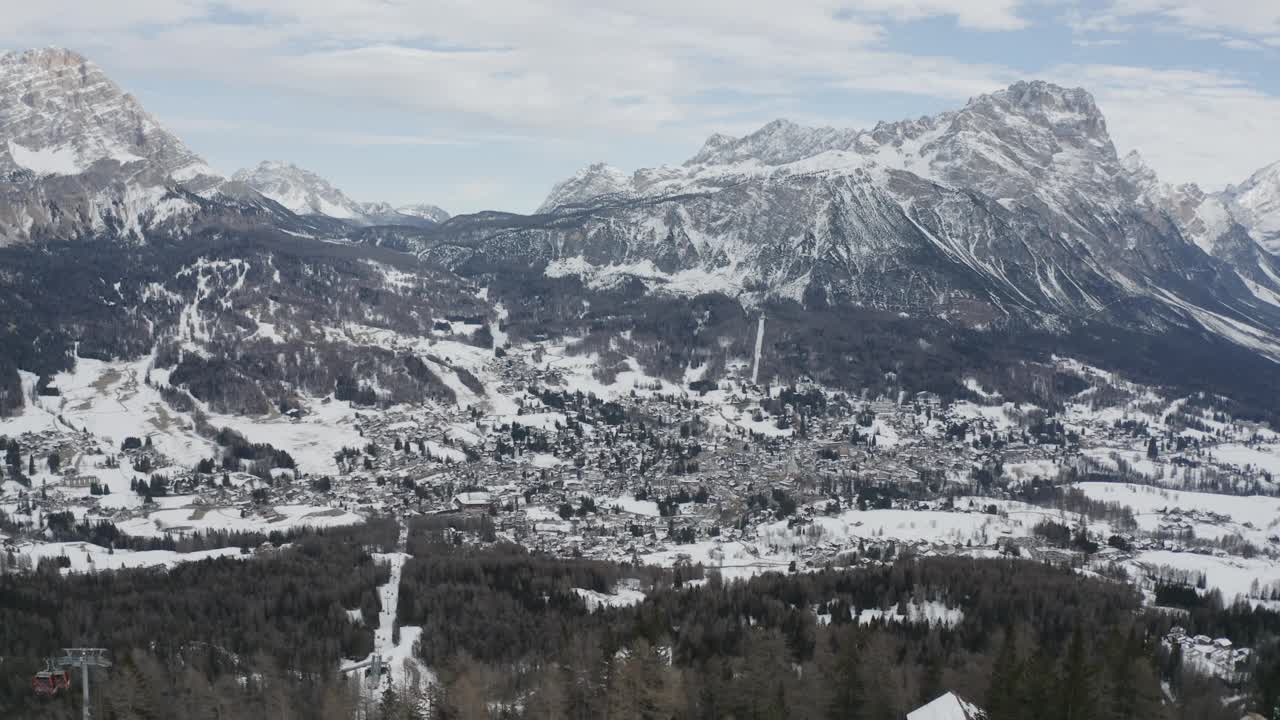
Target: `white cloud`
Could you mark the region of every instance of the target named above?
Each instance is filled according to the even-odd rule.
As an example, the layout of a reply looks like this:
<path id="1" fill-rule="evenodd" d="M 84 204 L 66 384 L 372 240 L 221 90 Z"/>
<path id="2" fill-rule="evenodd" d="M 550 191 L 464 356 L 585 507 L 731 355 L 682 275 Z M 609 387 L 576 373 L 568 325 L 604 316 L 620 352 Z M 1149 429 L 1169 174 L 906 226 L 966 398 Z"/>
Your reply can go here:
<path id="1" fill-rule="evenodd" d="M 222 133 L 233 133 L 240 137 L 285 138 L 324 144 L 357 147 L 398 146 L 454 146 L 498 142 L 516 142 L 532 140 L 532 137 L 500 134 L 450 135 L 406 134 L 390 134 L 361 130 L 339 130 L 284 126 L 231 120 L 178 116 L 162 117 L 162 124 L 167 128 L 180 134 L 188 132 L 197 133 L 211 132 Z"/>
<path id="2" fill-rule="evenodd" d="M 1280 3 L 1270 0 L 1113 0 L 1094 12 L 1078 12 L 1073 26 L 1082 31 L 1124 32 L 1131 29 L 1138 22 L 1156 22 L 1194 38 L 1214 40 L 1234 49 L 1259 49 L 1262 44 L 1280 46 Z"/>
<path id="3" fill-rule="evenodd" d="M 170 25 L 181 22 L 194 20 L 207 16 L 207 0 L 130 0 L 126 2 L 86 2 L 82 0 L 43 0 L 39 2 L 5 2 L 3 9 L 4 26 L 0 30 L 0 36 L 19 40 L 49 33 L 106 32 L 117 30 Z"/>
<path id="4" fill-rule="evenodd" d="M 194 83 L 202 80 L 320 97 L 349 108 L 392 108 L 421 121 L 382 135 L 372 128 L 326 127 L 323 119 L 287 123 L 317 128 L 241 127 L 237 132 L 300 138 L 319 145 L 422 145 L 553 139 L 602 147 L 661 137 L 671 146 L 694 148 L 711 129 L 741 133 L 773 117 L 807 113 L 844 127 L 897 118 L 875 106 L 827 108 L 817 100 L 833 93 L 906 93 L 959 105 L 971 96 L 997 89 L 1030 73 L 995 64 L 969 61 L 931 47 L 907 53 L 887 49 L 898 24 L 939 17 L 971 32 L 1015 31 L 1028 27 L 1027 7 L 1075 0 L 799 0 L 782 6 L 774 0 L 652 0 L 642 3 L 577 0 L 437 0 L 427 2 L 376 0 L 134 0 L 120 4 L 48 0 L 7 9 L 0 45 L 64 44 L 80 49 L 115 71 Z M 1280 156 L 1272 128 L 1280 126 L 1280 101 L 1227 74 L 1091 65 L 1053 67 L 1047 77 L 1094 91 L 1120 148 L 1139 148 L 1166 178 L 1216 185 L 1239 180 L 1255 167 Z M 1114 43 L 1139 27 L 1170 30 L 1242 49 L 1280 47 L 1280 3 L 1251 0 L 1101 0 L 1101 7 L 1065 10 L 1080 47 Z M 497 190 L 486 179 L 465 192 L 473 199 Z"/>
<path id="5" fill-rule="evenodd" d="M 961 27 L 992 31 L 1023 28 L 1016 0 L 806 0 L 782 6 L 772 0 L 651 0 L 645 3 L 603 3 L 586 0 L 440 0 L 430 3 L 341 0 L 188 0 L 163 10 L 131 9 L 97 27 L 91 21 L 66 21 L 32 8 L 16 25 L 0 29 L 0 40 L 28 44 L 37 37 L 76 46 L 114 67 L 198 75 L 404 107 L 423 112 L 479 116 L 496 123 L 569 132 L 580 129 L 638 132 L 697 125 L 741 103 L 741 96 L 786 97 L 823 87 L 884 90 L 961 98 L 1000 84 L 990 68 L 950 58 L 887 53 L 880 48 L 888 24 L 934 17 L 950 18 Z"/>

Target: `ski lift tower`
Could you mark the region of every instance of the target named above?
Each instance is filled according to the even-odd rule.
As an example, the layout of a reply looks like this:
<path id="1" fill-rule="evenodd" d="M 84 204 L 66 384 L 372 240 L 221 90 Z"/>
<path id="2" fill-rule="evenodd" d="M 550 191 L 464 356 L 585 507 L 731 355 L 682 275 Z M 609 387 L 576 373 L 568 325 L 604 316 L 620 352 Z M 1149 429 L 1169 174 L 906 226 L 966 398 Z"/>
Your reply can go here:
<path id="1" fill-rule="evenodd" d="M 108 656 L 108 651 L 103 648 L 62 648 L 62 656 L 52 659 L 53 664 L 64 667 L 77 667 L 81 670 L 82 680 L 82 720 L 90 720 L 90 667 L 109 668 L 113 665 Z"/>

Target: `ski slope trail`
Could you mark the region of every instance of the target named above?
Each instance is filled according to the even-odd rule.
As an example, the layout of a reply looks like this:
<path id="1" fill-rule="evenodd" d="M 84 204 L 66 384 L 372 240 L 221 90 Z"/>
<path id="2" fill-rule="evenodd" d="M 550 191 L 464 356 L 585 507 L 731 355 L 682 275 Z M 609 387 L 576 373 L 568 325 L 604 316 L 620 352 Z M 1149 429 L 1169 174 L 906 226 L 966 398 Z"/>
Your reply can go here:
<path id="1" fill-rule="evenodd" d="M 396 633 L 396 620 L 398 611 L 401 576 L 405 562 L 411 557 L 407 552 L 408 526 L 402 521 L 395 552 L 372 554 L 376 562 L 389 564 L 390 574 L 387 583 L 378 587 L 380 610 L 377 627 L 374 632 L 375 650 L 361 662 L 344 666 L 344 672 L 368 665 L 375 655 L 380 657 L 384 674 L 364 687 L 376 699 L 387 687 L 423 692 L 434 676 L 414 658 L 414 648 L 421 634 L 420 627 L 402 627 Z"/>

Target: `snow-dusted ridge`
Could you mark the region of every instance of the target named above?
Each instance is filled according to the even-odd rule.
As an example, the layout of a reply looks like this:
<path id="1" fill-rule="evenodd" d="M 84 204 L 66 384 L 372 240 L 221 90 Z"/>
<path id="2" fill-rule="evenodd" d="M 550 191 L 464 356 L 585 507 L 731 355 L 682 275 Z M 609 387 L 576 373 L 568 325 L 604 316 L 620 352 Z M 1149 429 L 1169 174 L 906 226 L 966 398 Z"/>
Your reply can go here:
<path id="1" fill-rule="evenodd" d="M 233 179 L 244 184 L 299 215 L 317 215 L 364 225 L 395 224 L 405 225 L 432 224 L 443 222 L 449 218 L 449 214 L 435 205 L 421 204 L 396 207 L 384 202 L 356 202 L 320 175 L 284 161 L 264 161 L 255 167 L 240 170 L 233 175 Z"/>
<path id="2" fill-rule="evenodd" d="M 1088 92 L 1033 80 L 974 98 L 959 109 L 864 130 L 811 127 L 778 119 L 741 138 L 715 134 L 684 164 L 625 172 L 599 162 L 556 185 L 539 211 L 551 220 L 487 232 L 478 254 L 544 256 L 549 275 L 579 274 L 591 287 L 637 278 L 651 288 L 681 293 L 680 276 L 714 279 L 688 285 L 688 293 L 724 288 L 747 304 L 775 296 L 806 302 L 813 298 L 959 319 L 978 325 L 1016 313 L 1052 329 L 1072 320 L 1104 318 L 1150 329 L 1168 321 L 1167 313 L 1132 312 L 1143 303 L 1161 303 L 1182 318 L 1179 324 L 1199 327 L 1275 358 L 1280 347 L 1280 263 L 1262 248 L 1258 228 L 1270 228 L 1276 172 L 1260 171 L 1247 184 L 1218 195 L 1163 183 L 1136 153 L 1121 158 L 1109 137 L 1104 116 Z M 438 251 L 441 262 L 475 255 L 471 238 L 463 250 Z"/>
<path id="3" fill-rule="evenodd" d="M 198 221 L 197 216 L 213 214 L 248 216 L 304 235 L 319 222 L 343 221 L 358 224 L 430 225 L 447 219 L 449 214 L 431 205 L 412 205 L 399 210 L 384 203 L 355 203 L 320 177 L 284 163 L 265 163 L 230 180 L 219 175 L 90 60 L 68 49 L 46 48 L 0 54 L 0 180 L 12 186 L 0 211 L 0 244 L 26 241 L 34 237 L 113 237 L 140 244 L 153 232 L 182 237 Z M 279 208 L 317 219 L 297 221 Z M 274 207 L 264 197 L 280 203 Z"/>

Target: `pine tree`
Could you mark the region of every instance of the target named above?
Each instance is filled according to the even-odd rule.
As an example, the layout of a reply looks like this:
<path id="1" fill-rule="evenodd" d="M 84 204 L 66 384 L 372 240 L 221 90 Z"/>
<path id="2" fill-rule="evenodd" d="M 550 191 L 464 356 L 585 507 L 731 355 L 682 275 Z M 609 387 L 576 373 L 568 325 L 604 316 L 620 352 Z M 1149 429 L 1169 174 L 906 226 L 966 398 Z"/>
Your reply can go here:
<path id="1" fill-rule="evenodd" d="M 1078 624 L 1069 643 L 1061 674 L 1060 698 L 1063 720 L 1094 720 L 1098 717 L 1097 708 L 1099 698 L 1096 666 L 1092 662 L 1086 649 L 1084 633 Z"/>
<path id="2" fill-rule="evenodd" d="M 552 664 L 540 668 L 535 677 L 533 690 L 526 706 L 525 719 L 530 720 L 560 720 L 567 715 L 568 702 L 565 690 L 565 679 L 557 667 Z"/>
<path id="3" fill-rule="evenodd" d="M 1021 716 L 1021 705 L 1019 696 L 1021 679 L 1021 662 L 1017 655 L 1014 633 L 1011 629 L 1006 634 L 999 653 L 994 664 L 986 699 L 986 707 L 990 720 L 1018 720 Z"/>

